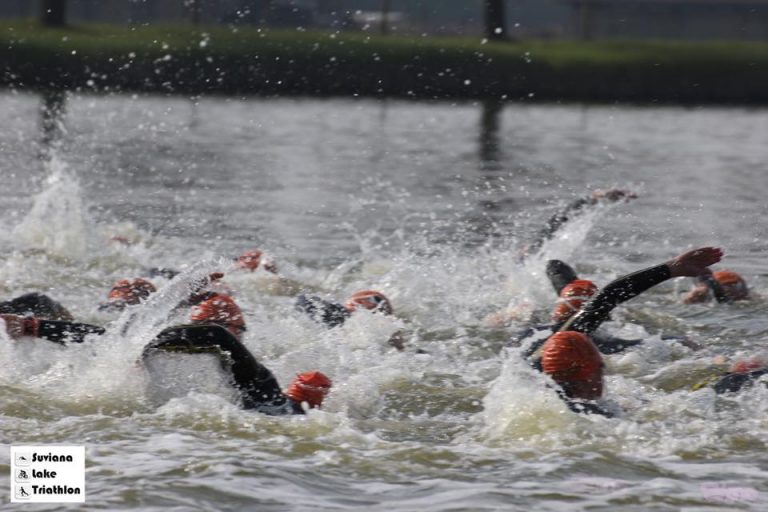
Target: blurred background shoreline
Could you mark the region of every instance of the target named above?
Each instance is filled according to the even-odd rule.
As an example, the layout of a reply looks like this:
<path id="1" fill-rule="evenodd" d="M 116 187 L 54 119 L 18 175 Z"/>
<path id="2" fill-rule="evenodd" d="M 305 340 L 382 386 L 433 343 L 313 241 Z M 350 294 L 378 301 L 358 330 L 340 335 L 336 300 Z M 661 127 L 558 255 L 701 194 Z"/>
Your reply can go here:
<path id="1" fill-rule="evenodd" d="M 226 95 L 464 99 L 563 102 L 762 105 L 768 101 L 768 1 L 721 2 L 716 0 L 677 0 L 549 1 L 537 8 L 530 2 L 465 1 L 448 8 L 425 0 L 407 3 L 392 1 L 184 1 L 89 2 L 85 0 L 40 0 L 36 2 L 4 2 L 0 9 L 0 86 L 21 89 L 63 89 L 84 92 L 138 92 L 191 95 L 207 94 Z"/>

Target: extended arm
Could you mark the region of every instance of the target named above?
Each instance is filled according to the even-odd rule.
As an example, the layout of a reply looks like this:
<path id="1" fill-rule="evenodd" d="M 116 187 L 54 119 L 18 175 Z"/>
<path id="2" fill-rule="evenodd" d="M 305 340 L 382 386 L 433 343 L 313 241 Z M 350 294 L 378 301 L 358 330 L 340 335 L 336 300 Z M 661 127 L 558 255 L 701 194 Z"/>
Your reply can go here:
<path id="1" fill-rule="evenodd" d="M 4 320 L 9 336 L 15 339 L 22 337 L 39 337 L 54 342 L 64 344 L 68 342 L 82 343 L 89 334 L 103 335 L 106 331 L 103 327 L 82 323 L 64 321 L 42 320 L 31 317 L 23 317 L 16 315 L 4 315 L 0 316 Z"/>
<path id="2" fill-rule="evenodd" d="M 625 190 L 617 189 L 613 189 L 601 190 L 599 189 L 594 191 L 587 197 L 577 199 L 572 202 L 549 218 L 534 240 L 525 248 L 523 256 L 529 255 L 538 251 L 545 242 L 553 237 L 556 232 L 562 228 L 567 222 L 580 213 L 588 206 L 594 205 L 601 201 L 615 202 L 624 199 L 631 199 L 637 196 L 633 193 Z"/>
<path id="3" fill-rule="evenodd" d="M 181 326 L 169 328 L 161 332 L 155 340 L 145 347 L 142 358 L 147 359 L 153 352 L 212 353 L 220 357 L 224 369 L 230 373 L 233 385 L 241 392 L 244 408 L 258 408 L 265 406 L 281 406 L 289 401 L 283 394 L 276 379 L 270 370 L 256 360 L 247 348 L 225 329 L 217 325 L 200 325 L 198 326 Z"/>
<path id="4" fill-rule="evenodd" d="M 706 267 L 721 260 L 722 252 L 719 248 L 706 247 L 684 253 L 666 263 L 642 270 L 617 279 L 605 287 L 576 314 L 558 330 L 563 331 L 575 331 L 589 334 L 593 332 L 608 316 L 617 305 L 634 297 L 654 286 L 672 277 L 689 276 L 698 276 L 706 271 Z"/>

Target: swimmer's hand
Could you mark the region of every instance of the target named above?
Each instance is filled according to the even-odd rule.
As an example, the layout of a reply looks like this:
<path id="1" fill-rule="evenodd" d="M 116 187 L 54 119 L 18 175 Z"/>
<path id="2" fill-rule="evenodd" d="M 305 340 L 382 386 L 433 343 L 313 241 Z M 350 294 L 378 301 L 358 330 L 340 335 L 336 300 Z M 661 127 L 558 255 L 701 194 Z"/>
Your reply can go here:
<path id="1" fill-rule="evenodd" d="M 672 277 L 679 277 L 683 276 L 694 277 L 703 274 L 708 266 L 720 261 L 723 255 L 722 249 L 713 247 L 706 247 L 688 251 L 667 262 L 666 264 L 670 271 Z"/>
<path id="2" fill-rule="evenodd" d="M 609 189 L 597 189 L 592 192 L 591 197 L 594 201 L 603 200 L 614 202 L 624 199 L 629 200 L 637 198 L 637 195 L 632 191 L 615 188 Z"/>
<path id="3" fill-rule="evenodd" d="M 713 247 L 706 247 L 687 251 L 666 263 L 671 273 L 671 277 L 679 277 L 684 276 L 695 277 L 706 273 L 708 266 L 720 261 L 723 255 L 722 249 Z"/>
<path id="4" fill-rule="evenodd" d="M 710 299 L 710 288 L 705 284 L 700 284 L 691 289 L 686 295 L 683 299 L 683 304 L 692 304 L 706 302 Z"/>
<path id="5" fill-rule="evenodd" d="M 9 337 L 15 340 L 25 336 L 37 336 L 37 320 L 31 317 L 26 317 L 10 314 L 0 314 L 0 318 L 4 321 L 6 330 Z"/>

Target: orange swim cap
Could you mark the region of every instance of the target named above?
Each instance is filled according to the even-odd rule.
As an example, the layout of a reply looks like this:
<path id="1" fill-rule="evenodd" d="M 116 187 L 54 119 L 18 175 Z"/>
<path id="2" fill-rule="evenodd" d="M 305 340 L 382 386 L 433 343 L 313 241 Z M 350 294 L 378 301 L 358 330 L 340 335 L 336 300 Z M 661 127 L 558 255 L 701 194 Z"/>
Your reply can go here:
<path id="1" fill-rule="evenodd" d="M 370 310 L 376 311 L 380 311 L 385 314 L 393 314 L 393 309 L 388 298 L 378 291 L 369 290 L 365 290 L 354 293 L 345 303 L 345 308 L 350 312 L 354 311 L 360 307 Z"/>
<path id="2" fill-rule="evenodd" d="M 265 258 L 263 252 L 260 250 L 250 250 L 245 252 L 235 260 L 238 267 L 252 271 L 257 270 L 262 262 L 262 258 L 264 259 L 263 264 L 263 268 L 268 271 L 273 273 L 277 273 L 277 268 L 275 264 L 267 258 Z"/>
<path id="3" fill-rule="evenodd" d="M 727 270 L 721 270 L 713 272 L 713 277 L 722 288 L 726 295 L 733 300 L 742 300 L 748 298 L 748 289 L 746 283 L 738 273 Z"/>
<path id="4" fill-rule="evenodd" d="M 325 397 L 329 392 L 332 385 L 331 380 L 321 372 L 315 371 L 299 374 L 296 376 L 284 394 L 293 400 L 300 403 L 305 402 L 309 404 L 310 408 L 315 408 L 320 407 Z"/>
<path id="5" fill-rule="evenodd" d="M 116 282 L 111 289 L 108 295 L 109 301 L 121 301 L 127 304 L 132 305 L 137 304 L 147 297 L 152 293 L 156 291 L 156 287 L 147 280 L 140 278 L 130 280 L 124 279 Z"/>
<path id="6" fill-rule="evenodd" d="M 574 398 L 598 398 L 602 393 L 602 377 L 603 359 L 597 348 L 587 335 L 573 331 L 562 331 L 554 334 L 546 341 L 542 348 L 542 358 L 541 363 L 543 372 L 549 375 L 560 385 L 568 384 L 591 383 L 593 387 L 576 393 L 568 393 Z"/>
<path id="7" fill-rule="evenodd" d="M 746 374 L 753 371 L 762 369 L 767 367 L 768 365 L 765 360 L 758 358 L 754 358 L 745 360 L 738 361 L 732 365 L 728 372 L 733 373 Z"/>
<path id="8" fill-rule="evenodd" d="M 245 322 L 241 311 L 239 307 L 232 298 L 226 295 L 219 294 L 215 294 L 192 308 L 191 320 L 195 322 L 220 324 L 236 336 L 239 337 L 241 332 L 245 330 Z"/>
<path id="9" fill-rule="evenodd" d="M 551 315 L 551 320 L 555 323 L 561 323 L 567 320 L 582 307 L 584 303 L 596 293 L 598 289 L 596 285 L 591 281 L 587 280 L 574 280 L 563 288 L 560 293 L 560 297 Z"/>

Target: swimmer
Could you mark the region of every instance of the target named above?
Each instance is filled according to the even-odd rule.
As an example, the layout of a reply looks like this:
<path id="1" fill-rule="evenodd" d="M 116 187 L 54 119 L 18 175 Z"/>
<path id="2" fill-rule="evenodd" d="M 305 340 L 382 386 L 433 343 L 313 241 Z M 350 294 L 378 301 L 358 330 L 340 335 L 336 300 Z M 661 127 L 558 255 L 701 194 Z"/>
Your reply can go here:
<path id="1" fill-rule="evenodd" d="M 557 332 L 563 324 L 579 311 L 586 302 L 597 293 L 598 289 L 594 282 L 587 280 L 579 279 L 575 271 L 567 264 L 559 260 L 550 260 L 547 264 L 547 274 L 554 288 L 560 295 L 550 316 L 550 323 L 530 327 L 512 336 L 507 345 L 520 345 L 534 338 L 540 338 L 531 342 L 524 352 L 525 357 L 529 357 L 539 349 L 546 339 L 539 335 L 548 331 Z M 606 354 L 615 354 L 642 343 L 643 339 L 622 339 L 597 330 L 591 334 L 591 338 L 601 353 Z M 701 348 L 684 336 L 661 336 L 662 340 L 676 341 L 691 349 L 696 350 Z"/>
<path id="2" fill-rule="evenodd" d="M 718 394 L 737 392 L 743 389 L 752 387 L 755 383 L 761 381 L 761 377 L 768 375 L 768 355 L 763 354 L 747 359 L 743 359 L 735 362 L 728 367 L 724 367 L 725 358 L 721 356 L 715 357 L 714 365 L 710 368 L 712 375 L 691 386 L 691 390 L 698 390 L 709 386 Z M 768 380 L 762 378 L 762 382 L 768 386 Z"/>
<path id="3" fill-rule="evenodd" d="M 558 332 L 552 335 L 533 356 L 537 361 L 533 364 L 552 377 L 560 387 L 559 393 L 574 411 L 611 415 L 592 401 L 603 397 L 603 366 L 602 357 L 590 336 L 618 305 L 671 278 L 684 276 L 695 277 L 705 272 L 707 267 L 721 260 L 723 252 L 718 248 L 705 247 L 686 252 L 666 262 L 622 277 L 607 285 L 559 328 Z"/>
<path id="4" fill-rule="evenodd" d="M 151 294 L 157 291 L 156 287 L 150 282 L 141 278 L 125 279 L 117 281 L 109 291 L 107 301 L 99 305 L 99 310 L 106 311 L 122 311 L 126 306 L 139 304 Z"/>
<path id="5" fill-rule="evenodd" d="M 273 274 L 278 274 L 278 269 L 276 263 L 270 258 L 265 255 L 261 250 L 254 249 L 252 250 L 247 250 L 237 257 L 233 259 L 236 267 L 245 271 L 254 272 L 260 268 L 262 268 L 266 271 Z M 177 270 L 164 267 L 153 267 L 146 270 L 149 277 L 163 277 L 167 279 L 172 279 L 181 273 Z"/>
<path id="6" fill-rule="evenodd" d="M 690 304 L 708 302 L 714 298 L 719 303 L 730 303 L 735 301 L 748 300 L 750 297 L 750 293 L 746 283 L 742 276 L 735 272 L 727 270 L 712 271 L 710 270 L 697 278 L 694 286 L 683 299 L 684 304 Z"/>
<path id="7" fill-rule="evenodd" d="M 261 250 L 255 249 L 257 250 L 248 250 L 235 259 L 236 265 L 237 267 L 251 272 L 255 271 L 260 267 L 273 274 L 277 274 L 278 272 L 277 266 L 271 258 L 266 257 Z"/>
<path id="8" fill-rule="evenodd" d="M 141 362 L 151 370 L 152 356 L 160 352 L 199 353 L 212 353 L 218 356 L 223 368 L 229 374 L 232 385 L 238 390 L 243 408 L 250 409 L 269 415 L 305 414 L 304 403 L 310 408 L 319 408 L 332 385 L 330 379 L 319 371 L 298 374 L 286 390 L 282 391 L 276 379 L 270 370 L 256 360 L 240 340 L 245 328 L 242 312 L 233 300 L 226 296 L 214 296 L 193 307 L 191 318 L 193 324 L 171 327 L 164 330 L 144 348 Z"/>
<path id="9" fill-rule="evenodd" d="M 729 368 L 728 372 L 721 376 L 711 385 L 717 394 L 722 394 L 730 392 L 736 392 L 751 387 L 763 377 L 768 374 L 768 358 L 764 357 L 754 357 L 754 358 L 738 361 Z M 763 379 L 764 384 L 768 385 L 768 381 Z"/>
<path id="10" fill-rule="evenodd" d="M 372 290 L 364 290 L 355 293 L 343 304 L 328 301 L 316 296 L 299 295 L 296 299 L 295 306 L 297 310 L 305 313 L 318 323 L 322 323 L 331 328 L 344 324 L 356 310 L 367 310 L 385 315 L 393 315 L 394 313 L 390 300 L 380 292 Z M 399 330 L 388 340 L 388 344 L 400 351 L 404 350 L 403 333 Z"/>

